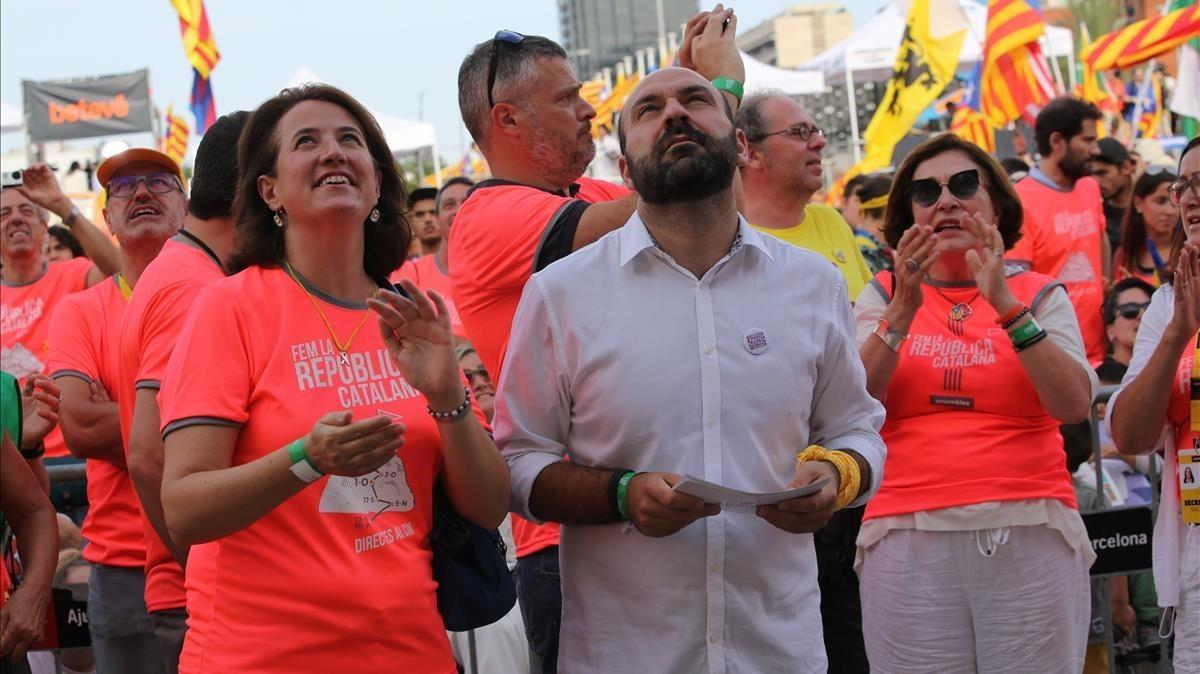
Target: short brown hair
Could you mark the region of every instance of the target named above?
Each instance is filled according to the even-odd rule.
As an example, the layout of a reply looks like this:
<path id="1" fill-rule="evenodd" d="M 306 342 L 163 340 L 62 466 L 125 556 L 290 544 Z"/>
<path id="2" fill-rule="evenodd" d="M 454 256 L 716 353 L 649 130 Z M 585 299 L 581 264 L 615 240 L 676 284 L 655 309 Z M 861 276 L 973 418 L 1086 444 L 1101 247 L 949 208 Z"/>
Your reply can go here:
<path id="1" fill-rule="evenodd" d="M 1009 250 L 1020 239 L 1023 214 L 1021 203 L 1004 169 L 988 154 L 977 146 L 951 133 L 944 133 L 920 144 L 905 158 L 893 179 L 884 222 L 883 233 L 889 246 L 896 249 L 902 235 L 913 223 L 911 184 L 917 167 L 928 160 L 949 152 L 961 152 L 979 167 L 981 186 L 987 191 L 997 218 L 997 225 L 1003 240 L 1005 250 Z"/>
<path id="2" fill-rule="evenodd" d="M 260 175 L 275 176 L 279 145 L 274 133 L 279 121 L 294 105 L 311 100 L 329 102 L 346 110 L 362 129 L 366 145 L 380 174 L 380 196 L 376 206 L 381 216 L 377 222 L 364 221 L 365 242 L 363 268 L 374 279 L 384 279 L 402 264 L 409 247 L 412 235 L 406 211 L 406 184 L 377 122 L 367 109 L 347 93 L 333 86 L 322 84 L 309 84 L 285 89 L 258 107 L 246 122 L 238 143 L 238 187 L 233 206 L 236 232 L 236 249 L 231 262 L 231 273 L 253 266 L 279 267 L 286 257 L 284 230 L 273 223 L 274 213 L 259 195 L 257 184 Z"/>

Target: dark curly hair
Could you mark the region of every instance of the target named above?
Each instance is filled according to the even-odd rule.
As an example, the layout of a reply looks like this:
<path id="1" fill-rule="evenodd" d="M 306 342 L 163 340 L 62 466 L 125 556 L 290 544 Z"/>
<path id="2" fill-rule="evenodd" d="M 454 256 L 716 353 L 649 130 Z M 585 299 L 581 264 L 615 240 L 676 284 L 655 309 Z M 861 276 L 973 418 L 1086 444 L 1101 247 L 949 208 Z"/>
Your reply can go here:
<path id="1" fill-rule="evenodd" d="M 1021 203 L 1004 169 L 987 153 L 975 145 L 951 133 L 944 133 L 920 144 L 908 154 L 893 178 L 883 229 L 884 236 L 889 246 L 897 248 L 902 235 L 913 223 L 913 217 L 911 185 L 916 170 L 922 163 L 948 152 L 959 152 L 967 156 L 979 169 L 982 188 L 987 191 L 997 218 L 997 225 L 1007 251 L 1020 239 L 1023 214 Z"/>
<path id="2" fill-rule="evenodd" d="M 236 249 L 230 266 L 232 274 L 250 266 L 279 267 L 286 257 L 284 230 L 274 224 L 272 211 L 259 195 L 257 181 L 261 175 L 275 176 L 279 145 L 276 128 L 281 118 L 294 106 L 305 101 L 323 101 L 342 107 L 361 127 L 368 150 L 380 175 L 380 197 L 376 207 L 382 215 L 377 222 L 363 221 L 365 239 L 363 265 L 365 272 L 374 279 L 386 278 L 403 263 L 412 235 L 406 212 L 406 183 L 377 122 L 364 106 L 342 90 L 325 84 L 310 84 L 284 90 L 258 107 L 246 123 L 238 144 L 238 188 L 234 203 L 236 226 Z"/>

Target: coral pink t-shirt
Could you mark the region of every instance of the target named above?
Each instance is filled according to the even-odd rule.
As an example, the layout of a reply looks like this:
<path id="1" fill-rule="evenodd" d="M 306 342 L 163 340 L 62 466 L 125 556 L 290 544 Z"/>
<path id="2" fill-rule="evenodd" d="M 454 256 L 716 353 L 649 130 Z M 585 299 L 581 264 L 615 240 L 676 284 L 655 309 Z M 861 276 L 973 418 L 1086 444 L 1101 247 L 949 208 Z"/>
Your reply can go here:
<path id="1" fill-rule="evenodd" d="M 75 258 L 61 262 L 48 263 L 42 276 L 32 283 L 19 285 L 3 284 L 0 294 L 0 369 L 9 372 L 22 381 L 32 374 L 48 372 L 46 365 L 49 352 L 49 326 L 52 313 L 59 301 L 67 295 L 85 290 L 87 276 L 94 265 L 86 258 Z M 60 429 L 56 427 L 44 440 L 47 457 L 55 458 L 69 456 Z"/>
<path id="2" fill-rule="evenodd" d="M 1080 178 L 1069 193 L 1053 188 L 1031 175 L 1015 184 L 1024 212 L 1022 237 L 1006 255 L 1007 259 L 1029 263 L 1032 270 L 1055 278 L 1064 285 L 1076 313 L 1090 363 L 1095 367 L 1103 361 L 1106 349 L 1101 309 L 1104 293 L 1101 258 L 1106 224 L 1099 184 L 1090 177 Z"/>
<path id="3" fill-rule="evenodd" d="M 89 382 L 99 382 L 105 387 L 111 400 L 120 401 L 117 383 L 119 326 L 127 304 L 115 276 L 111 277 L 82 292 L 63 298 L 55 309 L 49 328 L 50 353 L 48 365 L 52 378 L 76 377 Z M 127 470 L 107 460 L 90 458 L 86 463 L 87 493 L 90 506 L 82 527 L 82 535 L 90 542 L 83 550 L 83 557 L 93 563 L 121 567 L 144 567 L 146 548 L 138 502 Z"/>
<path id="4" fill-rule="evenodd" d="M 142 273 L 124 315 L 120 332 L 118 388 L 122 436 L 128 449 L 137 392 L 139 388 L 158 389 L 171 354 L 175 347 L 189 311 L 197 294 L 206 284 L 225 277 L 218 262 L 197 247 L 173 238 L 167 241 L 157 257 Z M 148 611 L 154 611 L 184 607 L 186 603 L 184 572 L 139 507 L 147 550 L 145 598 Z M 192 557 L 188 565 L 197 562 L 199 557 Z"/>
<path id="5" fill-rule="evenodd" d="M 456 338 L 469 339 L 452 296 L 451 278 L 449 274 L 443 273 L 436 263 L 436 254 L 427 254 L 415 260 L 406 260 L 399 270 L 395 271 L 390 280 L 398 284 L 401 280 L 406 278 L 410 280 L 423 290 L 433 290 L 442 296 L 446 302 L 450 317 L 452 331 Z"/>
<path id="6" fill-rule="evenodd" d="M 407 427 L 406 442 L 395 458 L 374 473 L 356 478 L 323 476 L 248 527 L 213 542 L 211 603 L 188 607 L 189 623 L 180 672 L 455 672 L 455 667 L 436 602 L 428 535 L 432 520 L 431 493 L 443 463 L 438 427 L 426 411 L 426 401 L 397 371 L 371 315 L 348 349 L 349 364 L 342 364 L 327 328 L 305 292 L 283 269 L 253 267 L 201 289 L 170 359 L 158 398 L 165 437 L 189 425 L 219 425 L 239 429 L 231 463 L 235 466 L 254 461 L 308 434 L 317 419 L 332 411 L 350 410 L 356 420 L 382 414 L 399 415 Z M 347 305 L 310 289 L 340 341 L 349 338 L 367 307 Z"/>

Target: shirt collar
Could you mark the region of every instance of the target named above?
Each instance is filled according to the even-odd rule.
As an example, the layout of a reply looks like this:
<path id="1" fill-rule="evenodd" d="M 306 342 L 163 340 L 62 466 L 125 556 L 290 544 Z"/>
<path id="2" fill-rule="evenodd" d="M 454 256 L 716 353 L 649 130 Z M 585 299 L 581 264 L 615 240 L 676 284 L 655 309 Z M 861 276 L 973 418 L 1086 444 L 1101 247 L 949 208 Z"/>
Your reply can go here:
<path id="1" fill-rule="evenodd" d="M 623 267 L 644 250 L 656 248 L 655 244 L 639 214 L 635 211 L 624 227 L 619 230 L 619 249 L 620 253 L 619 264 Z M 739 231 L 742 247 L 751 246 L 759 249 L 769 260 L 774 261 L 773 255 L 764 242 L 763 235 L 748 225 L 745 219 L 739 214 Z"/>
<path id="2" fill-rule="evenodd" d="M 1034 166 L 1029 170 L 1028 178 L 1040 183 L 1056 191 L 1067 193 L 1073 191 L 1073 188 L 1069 189 L 1065 189 L 1057 183 L 1041 170 L 1039 166 Z"/>
<path id="3" fill-rule="evenodd" d="M 518 182 L 495 178 L 492 178 L 481 181 L 470 188 L 468 192 L 468 197 L 477 190 L 503 186 L 512 186 L 527 187 L 559 196 L 575 197 L 581 188 L 581 184 L 577 182 L 571 184 L 565 194 L 561 191 L 546 190 L 546 189 Z"/>

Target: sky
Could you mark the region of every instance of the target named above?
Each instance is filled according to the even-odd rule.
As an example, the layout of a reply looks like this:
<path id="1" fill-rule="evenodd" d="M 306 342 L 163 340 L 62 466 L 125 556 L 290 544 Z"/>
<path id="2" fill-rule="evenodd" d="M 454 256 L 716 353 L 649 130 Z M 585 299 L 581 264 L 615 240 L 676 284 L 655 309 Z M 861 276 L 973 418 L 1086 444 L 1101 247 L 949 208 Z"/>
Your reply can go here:
<path id="1" fill-rule="evenodd" d="M 222 59 L 211 76 L 218 114 L 254 107 L 286 85 L 301 65 L 382 113 L 435 124 L 442 157 L 455 162 L 470 141 L 458 114 L 456 84 L 458 66 L 472 47 L 503 28 L 560 39 L 556 0 L 522 0 L 504 3 L 485 0 L 436 0 L 428 3 L 405 0 L 343 0 L 332 2 L 305 0 L 206 0 L 207 13 Z M 101 2 L 86 0 L 0 0 L 0 100 L 15 106 L 22 106 L 21 81 L 95 76 L 150 68 L 151 96 L 161 110 L 169 104 L 195 126 L 187 107 L 193 73 L 184 55 L 176 14 L 168 0 L 125 0 Z M 733 3 L 742 32 L 781 12 L 796 0 L 739 0 Z M 860 26 L 889 0 L 842 0 Z M 21 144 L 20 134 L 3 134 L 0 143 L 4 151 Z"/>

